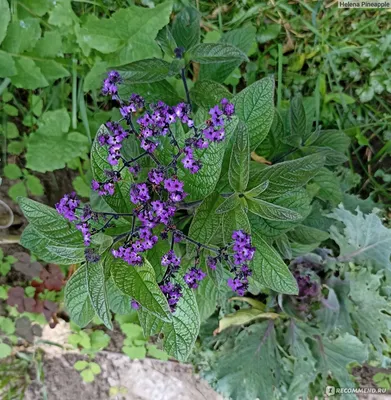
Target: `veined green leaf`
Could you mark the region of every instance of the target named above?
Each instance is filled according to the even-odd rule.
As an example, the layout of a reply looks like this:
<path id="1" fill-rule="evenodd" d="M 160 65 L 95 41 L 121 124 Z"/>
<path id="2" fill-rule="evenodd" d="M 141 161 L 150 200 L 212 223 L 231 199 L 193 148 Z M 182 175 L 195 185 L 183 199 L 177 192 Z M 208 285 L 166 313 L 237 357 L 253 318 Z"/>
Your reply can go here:
<path id="1" fill-rule="evenodd" d="M 149 262 L 145 259 L 142 266 L 131 266 L 121 259 L 114 259 L 110 256 L 111 274 L 115 284 L 121 292 L 135 300 L 144 308 L 163 321 L 171 321 L 171 313 L 167 302 L 156 281 L 155 274 L 153 269 Z"/>
<path id="2" fill-rule="evenodd" d="M 235 132 L 235 138 L 232 150 L 228 176 L 230 184 L 233 190 L 240 193 L 246 189 L 248 183 L 249 177 L 250 151 L 249 133 L 247 127 L 240 121 Z"/>
<path id="3" fill-rule="evenodd" d="M 172 322 L 164 322 L 155 316 L 143 310 L 139 312 L 140 323 L 143 329 L 145 336 L 150 336 L 157 333 L 163 333 L 163 347 L 166 352 L 180 361 L 186 361 L 193 347 L 199 331 L 200 323 L 200 318 L 194 292 L 181 280 L 183 288 L 183 296 L 177 305 L 176 311 L 172 315 Z"/>
<path id="4" fill-rule="evenodd" d="M 87 263 L 85 268 L 85 272 L 86 284 L 88 293 L 90 298 L 91 304 L 97 315 L 105 325 L 109 329 L 113 329 L 106 290 L 104 268 L 104 258 L 95 263 Z"/>
<path id="5" fill-rule="evenodd" d="M 123 315 L 128 314 L 132 312 L 131 303 L 131 297 L 124 294 L 118 289 L 113 280 L 111 276 L 106 282 L 106 286 L 107 296 L 109 304 L 109 307 L 114 313 Z"/>
<path id="6" fill-rule="evenodd" d="M 238 207 L 224 214 L 222 219 L 223 227 L 223 232 L 224 242 L 227 244 L 232 241 L 232 234 L 234 230 L 243 230 L 250 235 L 251 231 L 251 227 L 246 213 L 242 207 Z"/>
<path id="7" fill-rule="evenodd" d="M 190 49 L 188 57 L 190 60 L 204 64 L 223 63 L 231 61 L 237 61 L 239 62 L 248 60 L 246 54 L 236 47 L 232 45 L 220 43 L 202 43 L 195 46 Z"/>
<path id="8" fill-rule="evenodd" d="M 257 163 L 251 163 L 249 187 L 250 189 L 259 185 L 259 182 L 269 181 L 268 187 L 263 194 L 263 198 L 272 198 L 279 197 L 285 193 L 291 191 L 304 185 L 317 174 L 324 164 L 324 157 L 317 155 L 311 155 L 291 161 L 287 161 L 270 166 L 264 166 Z"/>
<path id="9" fill-rule="evenodd" d="M 183 8 L 179 14 L 175 18 L 172 28 L 172 35 L 178 47 L 182 47 L 183 49 L 187 50 L 198 44 L 200 40 L 200 22 L 201 16 L 197 9 L 188 6 Z"/>
<path id="10" fill-rule="evenodd" d="M 91 303 L 87 288 L 86 279 L 86 274 L 85 269 L 88 267 L 84 263 L 71 277 L 66 286 L 64 295 L 65 299 L 65 306 L 68 311 L 72 321 L 81 327 L 84 327 L 91 321 L 95 314 L 94 310 Z"/>
<path id="11" fill-rule="evenodd" d="M 224 98 L 231 100 L 233 96 L 226 88 L 226 87 L 216 82 L 207 80 L 200 80 L 202 81 L 197 81 L 193 87 L 190 91 L 190 95 L 193 102 L 202 107 L 208 110 L 212 107 L 220 102 Z"/>
<path id="12" fill-rule="evenodd" d="M 247 201 L 249 211 L 265 219 L 277 221 L 294 221 L 303 218 L 300 214 L 294 211 L 287 208 L 283 207 L 261 200 L 262 199 L 249 198 Z"/>
<path id="13" fill-rule="evenodd" d="M 301 144 L 307 133 L 306 130 L 307 127 L 305 110 L 304 107 L 301 95 L 297 95 L 291 100 L 289 113 L 290 131 L 290 138 L 294 139 L 291 143 L 292 146 L 298 146 Z"/>
<path id="14" fill-rule="evenodd" d="M 156 37 L 156 40 L 159 45 L 164 53 L 169 56 L 171 57 L 175 57 L 175 55 L 174 51 L 178 46 L 172 34 L 172 32 L 169 26 L 164 26 L 158 33 Z"/>
<path id="15" fill-rule="evenodd" d="M 252 229 L 252 244 L 256 249 L 251 265 L 253 272 L 252 279 L 253 279 L 260 284 L 280 293 L 293 294 L 298 294 L 298 289 L 297 284 L 295 279 L 282 259 L 276 250 L 268 244 L 266 242 L 262 237 L 262 233 L 253 226 Z"/>
<path id="16" fill-rule="evenodd" d="M 268 188 L 269 182 L 267 179 L 266 181 L 261 183 L 257 186 L 250 190 L 244 193 L 245 197 L 248 198 L 254 198 L 260 195 L 261 194 Z"/>
<path id="17" fill-rule="evenodd" d="M 0 45 L 4 39 L 6 35 L 8 25 L 10 21 L 11 17 L 8 1 L 6 0 L 0 0 Z"/>
<path id="18" fill-rule="evenodd" d="M 233 193 L 231 196 L 224 200 L 224 202 L 219 205 L 216 210 L 215 209 L 216 214 L 222 214 L 228 212 L 241 205 L 240 199 L 237 193 Z"/>
<path id="19" fill-rule="evenodd" d="M 57 242 L 62 242 L 69 247 L 79 247 L 83 242 L 82 234 L 71 224 L 64 218 L 58 214 L 56 210 L 47 206 L 27 198 L 19 198 L 18 202 L 26 218 L 34 228 L 36 230 L 43 236 L 50 240 L 54 240 Z"/>
<path id="20" fill-rule="evenodd" d="M 246 124 L 250 135 L 250 150 L 255 150 L 262 142 L 266 137 L 272 124 L 274 116 L 274 82 L 273 78 L 264 78 L 252 84 L 243 90 L 232 99 L 235 106 L 235 111 L 240 120 Z"/>
<path id="21" fill-rule="evenodd" d="M 151 58 L 137 61 L 123 66 L 117 69 L 121 76 L 124 80 L 134 84 L 141 83 L 149 83 L 163 80 L 169 76 L 170 70 L 170 63 L 158 58 Z"/>

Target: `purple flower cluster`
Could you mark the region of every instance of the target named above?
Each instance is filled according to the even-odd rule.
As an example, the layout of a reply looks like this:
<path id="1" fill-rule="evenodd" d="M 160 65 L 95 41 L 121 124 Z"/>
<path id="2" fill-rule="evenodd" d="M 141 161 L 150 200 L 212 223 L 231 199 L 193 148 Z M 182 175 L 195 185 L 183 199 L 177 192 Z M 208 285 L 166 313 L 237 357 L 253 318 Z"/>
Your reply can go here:
<path id="1" fill-rule="evenodd" d="M 211 117 L 207 122 L 207 126 L 202 132 L 205 138 L 210 141 L 221 142 L 225 137 L 225 121 L 223 116 L 230 118 L 235 112 L 234 105 L 224 98 L 221 101 L 222 108 L 218 105 L 216 105 L 210 109 L 209 114 Z"/>
<path id="2" fill-rule="evenodd" d="M 122 127 L 119 123 L 115 122 L 107 122 L 106 126 L 110 132 L 110 134 L 102 134 L 98 136 L 98 141 L 101 146 L 107 145 L 109 153 L 107 160 L 111 166 L 118 165 L 119 158 L 121 158 L 121 154 L 122 142 L 129 136 L 129 132 Z"/>
<path id="3" fill-rule="evenodd" d="M 77 209 L 80 204 L 80 199 L 79 201 L 76 197 L 76 193 L 72 191 L 72 193 L 68 195 L 64 195 L 62 199 L 55 205 L 57 212 L 63 216 L 71 222 L 77 220 L 77 216 L 75 214 L 76 209 Z"/>
<path id="4" fill-rule="evenodd" d="M 160 288 L 162 292 L 165 296 L 167 300 L 171 310 L 171 312 L 175 312 L 177 304 L 182 296 L 183 296 L 182 292 L 182 288 L 180 284 L 168 281 L 160 286 Z"/>
<path id="5" fill-rule="evenodd" d="M 312 271 L 304 271 L 302 272 L 298 271 L 293 272 L 298 285 L 299 290 L 298 297 L 302 299 L 311 298 L 317 298 L 319 295 L 321 290 L 321 286 L 319 282 L 319 279 L 316 274 L 312 273 Z"/>
<path id="6" fill-rule="evenodd" d="M 121 81 L 122 80 L 120 74 L 116 71 L 113 70 L 108 73 L 108 77 L 104 80 L 102 91 L 102 94 L 106 96 L 107 95 L 115 96 L 118 92 L 118 88 L 117 86 Z"/>
<path id="7" fill-rule="evenodd" d="M 193 266 L 184 276 L 184 280 L 188 286 L 189 288 L 194 289 L 198 288 L 199 282 L 203 280 L 206 276 L 206 273 L 201 270 L 194 267 Z"/>
<path id="8" fill-rule="evenodd" d="M 251 237 L 247 233 L 242 230 L 233 231 L 232 238 L 234 241 L 232 248 L 233 252 L 234 268 L 233 266 L 234 277 L 228 280 L 228 286 L 234 291 L 241 296 L 243 296 L 248 288 L 248 277 L 251 276 L 252 272 L 246 263 L 253 259 L 255 251 L 255 248 L 251 246 Z"/>
<path id="9" fill-rule="evenodd" d="M 129 100 L 128 105 L 125 105 L 120 108 L 120 112 L 122 116 L 126 119 L 130 117 L 133 113 L 135 113 L 145 107 L 145 102 L 142 96 L 141 96 L 137 94 L 132 94 Z"/>

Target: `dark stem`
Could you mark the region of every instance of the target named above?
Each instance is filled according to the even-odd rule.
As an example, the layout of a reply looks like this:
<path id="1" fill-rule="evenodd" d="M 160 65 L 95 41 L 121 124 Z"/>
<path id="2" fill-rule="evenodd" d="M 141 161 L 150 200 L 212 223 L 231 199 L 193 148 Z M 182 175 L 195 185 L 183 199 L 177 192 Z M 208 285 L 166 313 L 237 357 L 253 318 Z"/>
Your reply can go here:
<path id="1" fill-rule="evenodd" d="M 275 160 L 273 160 L 273 164 L 277 163 L 281 161 L 286 157 L 294 153 L 295 151 L 299 150 L 299 147 L 296 147 L 294 148 L 289 151 L 285 153 Z"/>
<path id="2" fill-rule="evenodd" d="M 194 244 L 199 248 L 203 248 L 214 252 L 218 254 L 220 253 L 220 249 L 209 246 L 196 241 L 192 239 L 178 230 L 174 230 L 173 232 L 178 233 L 181 237 L 189 242 Z"/>

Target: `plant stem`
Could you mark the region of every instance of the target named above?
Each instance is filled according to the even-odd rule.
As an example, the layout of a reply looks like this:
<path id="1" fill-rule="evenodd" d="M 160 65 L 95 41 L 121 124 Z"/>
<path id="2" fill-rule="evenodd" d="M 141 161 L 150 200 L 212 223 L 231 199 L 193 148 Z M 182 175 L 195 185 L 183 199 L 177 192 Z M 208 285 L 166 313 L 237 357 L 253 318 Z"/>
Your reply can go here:
<path id="1" fill-rule="evenodd" d="M 187 84 L 185 73 L 185 68 L 182 68 L 181 71 L 181 75 L 184 86 L 185 91 L 186 95 L 187 103 L 189 104 L 190 108 L 192 107 L 190 97 L 189 90 Z"/>

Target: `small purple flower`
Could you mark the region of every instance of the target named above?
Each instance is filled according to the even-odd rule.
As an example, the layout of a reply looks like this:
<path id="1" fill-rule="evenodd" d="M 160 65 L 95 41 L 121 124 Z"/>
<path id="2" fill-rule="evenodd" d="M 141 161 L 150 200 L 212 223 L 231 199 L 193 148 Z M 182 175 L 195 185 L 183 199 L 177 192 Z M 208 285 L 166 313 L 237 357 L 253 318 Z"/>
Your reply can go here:
<path id="1" fill-rule="evenodd" d="M 185 274 L 183 278 L 189 288 L 194 289 L 198 288 L 199 284 L 199 282 L 203 280 L 206 276 L 206 273 L 205 273 L 200 269 L 193 267 Z"/>
<path id="2" fill-rule="evenodd" d="M 146 202 L 151 199 L 150 198 L 150 197 L 147 185 L 144 183 L 141 183 L 137 184 L 133 184 L 130 191 L 130 199 L 133 204 L 137 204 Z"/>
<path id="3" fill-rule="evenodd" d="M 112 253 L 115 258 L 120 258 L 122 259 L 130 265 L 137 266 L 135 265 L 140 265 L 144 262 L 143 261 L 142 257 L 137 253 L 133 251 L 130 247 L 120 246 L 117 250 L 113 249 Z"/>
<path id="4" fill-rule="evenodd" d="M 171 310 L 171 312 L 175 312 L 175 311 L 177 304 L 182 296 L 183 296 L 182 291 L 182 287 L 177 283 L 175 284 L 171 282 L 168 282 L 159 286 L 162 292 L 165 296 L 167 300 Z"/>
<path id="5" fill-rule="evenodd" d="M 137 176 L 141 170 L 141 168 L 139 164 L 135 163 L 128 168 L 129 172 L 135 176 L 136 178 Z"/>
<path id="6" fill-rule="evenodd" d="M 108 73 L 108 77 L 104 81 L 102 90 L 102 94 L 106 96 L 107 95 L 111 95 L 113 96 L 117 94 L 118 90 L 117 84 L 121 82 L 121 78 L 120 74 L 116 71 L 113 70 Z"/>
<path id="7" fill-rule="evenodd" d="M 151 169 L 148 174 L 148 178 L 150 182 L 156 185 L 160 185 L 161 181 L 162 183 L 164 179 L 164 172 L 160 170 L 155 168 L 156 169 Z"/>
<path id="8" fill-rule="evenodd" d="M 141 309 L 140 308 L 140 305 L 136 300 L 132 299 L 130 304 L 132 309 L 137 310 Z"/>
<path id="9" fill-rule="evenodd" d="M 170 268 L 171 273 L 174 273 L 178 271 L 180 266 L 181 260 L 181 258 L 176 256 L 175 251 L 171 250 L 162 256 L 161 260 L 161 264 L 162 266 Z"/>
<path id="10" fill-rule="evenodd" d="M 218 261 L 217 257 L 214 257 L 208 256 L 206 263 L 209 268 L 213 270 L 216 270 L 217 265 Z"/>
<path id="11" fill-rule="evenodd" d="M 75 210 L 76 210 L 80 203 L 80 200 L 76 198 L 76 194 L 77 193 L 73 192 L 70 194 L 62 196 L 64 197 L 55 206 L 58 213 L 63 216 L 70 221 L 74 221 L 78 219 L 77 218 L 75 214 Z"/>
<path id="12" fill-rule="evenodd" d="M 172 178 L 164 180 L 164 187 L 167 191 L 171 193 L 174 192 L 183 192 L 183 189 L 184 183 L 175 178 Z"/>
<path id="13" fill-rule="evenodd" d="M 76 224 L 76 229 L 78 229 L 82 234 L 83 235 L 84 243 L 85 246 L 89 246 L 91 242 L 91 235 L 90 228 L 88 224 L 89 223 L 84 223 L 80 224 Z"/>

